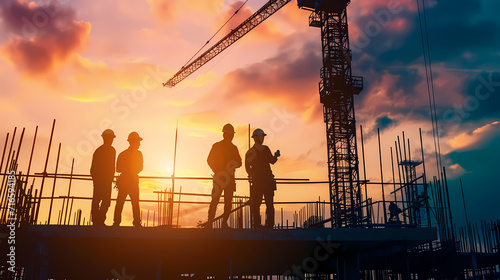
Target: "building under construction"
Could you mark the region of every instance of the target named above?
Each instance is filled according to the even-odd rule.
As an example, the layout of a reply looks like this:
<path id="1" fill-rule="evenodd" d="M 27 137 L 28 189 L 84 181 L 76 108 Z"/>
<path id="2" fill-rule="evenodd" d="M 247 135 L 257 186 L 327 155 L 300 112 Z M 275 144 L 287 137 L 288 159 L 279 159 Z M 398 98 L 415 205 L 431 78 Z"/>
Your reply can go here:
<path id="1" fill-rule="evenodd" d="M 346 8 L 349 0 L 298 0 L 298 7 L 310 11 L 309 25 L 321 29 L 323 66 L 320 70 L 319 92 L 325 120 L 328 155 L 328 182 L 311 182 L 306 179 L 276 178 L 276 184 L 323 184 L 329 191 L 329 199 L 325 201 L 277 201 L 276 205 L 284 204 L 297 206 L 292 219 L 277 218 L 273 229 L 254 229 L 250 227 L 249 197 L 235 197 L 230 218 L 231 229 L 220 229 L 220 216 L 214 222 L 214 229 L 210 230 L 200 227 L 186 228 L 178 224 L 180 209 L 188 204 L 207 205 L 210 194 L 176 191 L 175 182 L 181 180 L 212 180 L 208 177 L 141 177 L 165 182 L 166 190 L 156 192 L 157 200 L 142 200 L 141 204 L 156 205 L 156 211 L 142 212 L 143 228 L 91 226 L 88 209 L 73 209 L 74 201 L 91 201 L 91 197 L 74 196 L 71 189 L 72 181 L 91 182 L 90 174 L 58 174 L 60 143 L 56 163 L 49 161 L 53 146 L 54 121 L 46 155 L 44 169 L 33 172 L 31 168 L 33 158 L 38 127 L 32 139 L 24 139 L 25 129 L 20 132 L 16 129 L 6 135 L 0 165 L 2 180 L 0 195 L 0 219 L 3 237 L 2 242 L 3 257 L 0 278 L 5 279 L 287 279 L 500 279 L 500 221 L 483 221 L 479 224 L 468 223 L 465 228 L 456 228 L 453 223 L 445 167 L 440 168 L 440 174 L 432 179 L 427 177 L 421 131 L 419 154 L 412 154 L 410 138 L 398 137 L 391 148 L 392 178 L 383 179 L 381 145 L 379 136 L 380 182 L 366 180 L 366 169 L 360 174 L 359 163 L 365 164 L 362 127 L 357 134 L 354 107 L 354 95 L 360 94 L 363 88 L 363 78 L 352 75 Z M 271 0 L 259 10 L 204 53 L 181 69 L 164 86 L 174 86 L 291 1 Z M 31 140 L 29 163 L 20 162 L 19 153 Z M 55 196 L 56 182 L 67 187 L 67 196 Z M 358 136 L 362 148 L 358 150 Z"/>

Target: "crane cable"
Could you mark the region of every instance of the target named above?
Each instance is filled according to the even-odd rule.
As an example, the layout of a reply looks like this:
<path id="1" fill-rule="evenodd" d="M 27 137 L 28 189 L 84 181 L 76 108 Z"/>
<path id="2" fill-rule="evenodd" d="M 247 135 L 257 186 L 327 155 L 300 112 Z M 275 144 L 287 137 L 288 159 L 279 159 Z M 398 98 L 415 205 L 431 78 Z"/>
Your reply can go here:
<path id="1" fill-rule="evenodd" d="M 426 79 L 429 102 L 432 124 L 432 129 L 434 144 L 436 160 L 437 172 L 437 177 L 441 179 L 441 174 L 442 166 L 440 146 L 439 135 L 439 131 L 436 110 L 435 94 L 433 82 L 432 66 L 432 62 L 430 54 L 429 40 L 428 33 L 426 13 L 425 0 L 422 0 L 423 20 L 422 19 L 420 8 L 420 2 L 421 1 L 417 0 L 418 15 L 422 48 L 424 59 L 424 65 L 426 73 Z M 425 32 L 425 38 L 423 37 Z"/>
<path id="2" fill-rule="evenodd" d="M 246 0 L 233 14 L 216 32 L 193 56 L 184 64 L 181 69 L 186 67 L 201 51 L 204 47 L 208 45 L 213 38 L 224 28 L 227 24 L 240 10 L 248 1 L 249 0 Z"/>

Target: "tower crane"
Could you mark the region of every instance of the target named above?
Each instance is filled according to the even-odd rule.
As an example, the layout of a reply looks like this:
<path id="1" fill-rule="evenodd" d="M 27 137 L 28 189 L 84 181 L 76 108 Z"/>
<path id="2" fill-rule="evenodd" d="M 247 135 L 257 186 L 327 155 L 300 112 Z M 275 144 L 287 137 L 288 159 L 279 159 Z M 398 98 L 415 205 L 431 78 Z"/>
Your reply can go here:
<path id="1" fill-rule="evenodd" d="M 351 70 L 352 54 L 349 45 L 347 14 L 346 9 L 351 0 L 297 0 L 298 8 L 310 11 L 309 22 L 310 27 L 321 28 L 322 56 L 323 66 L 320 71 L 319 94 L 323 109 L 327 140 L 329 183 L 330 205 L 330 218 L 322 222 L 330 222 L 332 227 L 358 227 L 370 222 L 369 215 L 363 214 L 358 161 L 354 101 L 354 96 L 360 93 L 363 88 L 363 81 L 362 77 L 352 75 Z M 212 59 L 292 0 L 270 0 L 266 4 L 214 45 L 179 71 L 162 86 L 173 87 Z"/>

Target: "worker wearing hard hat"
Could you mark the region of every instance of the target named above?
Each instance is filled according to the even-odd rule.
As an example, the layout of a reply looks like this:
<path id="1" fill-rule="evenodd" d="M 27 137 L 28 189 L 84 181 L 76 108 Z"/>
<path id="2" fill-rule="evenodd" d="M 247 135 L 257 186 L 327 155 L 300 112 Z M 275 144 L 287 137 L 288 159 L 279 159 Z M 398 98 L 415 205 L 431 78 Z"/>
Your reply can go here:
<path id="1" fill-rule="evenodd" d="M 214 173 L 213 178 L 212 200 L 209 207 L 208 216 L 208 221 L 205 228 L 212 228 L 218 202 L 223 191 L 224 193 L 224 208 L 222 225 L 223 229 L 228 227 L 227 221 L 232 209 L 232 202 L 233 194 L 236 190 L 235 173 L 235 169 L 242 166 L 242 161 L 238 149 L 232 142 L 235 132 L 234 127 L 230 124 L 225 124 L 222 130 L 223 134 L 223 140 L 218 142 L 213 145 L 207 159 L 208 164 Z"/>
<path id="2" fill-rule="evenodd" d="M 133 132 L 128 135 L 129 148 L 120 153 L 117 160 L 116 171 L 121 173 L 117 181 L 118 194 L 114 214 L 114 222 L 113 226 L 119 226 L 121 222 L 121 215 L 127 195 L 130 196 L 133 214 L 133 225 L 137 227 L 141 226 L 139 202 L 139 180 L 138 173 L 142 171 L 143 167 L 143 154 L 138 150 L 142 139 L 137 132 Z"/>
<path id="3" fill-rule="evenodd" d="M 116 152 L 112 144 L 115 137 L 116 137 L 112 129 L 107 129 L 102 132 L 103 144 L 95 150 L 92 160 L 90 172 L 93 182 L 94 188 L 91 211 L 91 216 L 93 225 L 105 225 L 106 215 L 111 202 L 112 183 L 114 178 L 115 168 Z"/>
<path id="4" fill-rule="evenodd" d="M 270 165 L 276 163 L 281 152 L 278 149 L 273 155 L 268 146 L 262 144 L 266 135 L 262 129 L 258 128 L 253 131 L 252 137 L 255 143 L 247 152 L 245 158 L 245 165 L 250 181 L 250 209 L 252 225 L 255 228 L 261 228 L 260 207 L 262 203 L 262 198 L 264 197 L 266 205 L 266 215 L 265 228 L 269 228 L 272 229 L 274 225 L 274 207 L 273 203 L 274 192 L 276 189 L 276 183 Z"/>

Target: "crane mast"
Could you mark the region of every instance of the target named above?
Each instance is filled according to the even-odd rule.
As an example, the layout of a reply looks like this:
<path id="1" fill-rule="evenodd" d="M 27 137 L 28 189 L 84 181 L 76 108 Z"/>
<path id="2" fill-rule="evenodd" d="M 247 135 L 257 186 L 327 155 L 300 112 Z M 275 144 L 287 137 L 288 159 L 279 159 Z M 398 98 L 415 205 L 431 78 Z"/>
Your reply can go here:
<path id="1" fill-rule="evenodd" d="M 173 87 L 201 67 L 238 40 L 284 6 L 292 0 L 272 0 L 268 2 L 256 12 L 209 49 L 206 51 L 193 61 L 184 67 L 165 83 L 163 83 L 163 87 Z"/>
<path id="2" fill-rule="evenodd" d="M 369 217 L 363 217 L 361 201 L 361 196 L 357 150 L 354 102 L 354 95 L 360 93 L 363 88 L 363 81 L 362 77 L 353 76 L 351 72 L 351 64 L 352 56 L 349 44 L 347 16 L 346 8 L 350 1 L 346 0 L 327 0 L 319 1 L 310 0 L 302 1 L 298 0 L 299 8 L 310 9 L 312 13 L 309 18 L 309 26 L 321 28 L 323 66 L 320 71 L 321 80 L 319 84 L 320 101 L 324 106 L 323 110 L 326 126 L 330 197 L 331 223 L 332 227 L 356 227 L 368 222 Z"/>
<path id="3" fill-rule="evenodd" d="M 351 72 L 351 64 L 352 56 L 349 44 L 347 16 L 346 9 L 351 0 L 298 0 L 298 7 L 312 12 L 309 18 L 309 26 L 321 28 L 322 54 L 323 66 L 320 71 L 321 80 L 319 84 L 320 101 L 324 106 L 323 110 L 326 129 L 328 156 L 330 207 L 331 218 L 323 222 L 331 221 L 331 227 L 357 227 L 370 222 L 369 215 L 364 214 L 362 210 L 362 201 L 359 177 L 354 104 L 354 96 L 360 93 L 363 88 L 363 77 L 353 76 Z M 177 84 L 213 58 L 281 8 L 292 0 L 270 0 L 259 10 L 204 53 L 179 71 L 163 85 L 171 87 Z"/>

